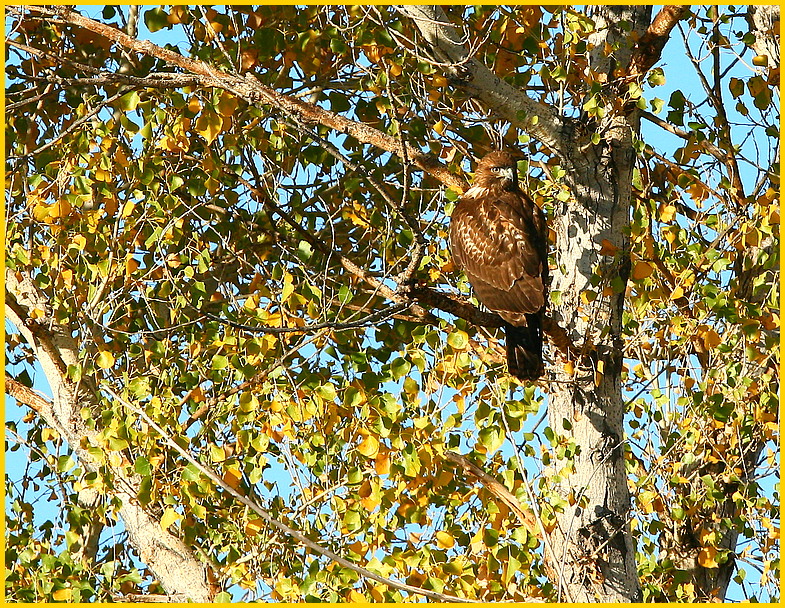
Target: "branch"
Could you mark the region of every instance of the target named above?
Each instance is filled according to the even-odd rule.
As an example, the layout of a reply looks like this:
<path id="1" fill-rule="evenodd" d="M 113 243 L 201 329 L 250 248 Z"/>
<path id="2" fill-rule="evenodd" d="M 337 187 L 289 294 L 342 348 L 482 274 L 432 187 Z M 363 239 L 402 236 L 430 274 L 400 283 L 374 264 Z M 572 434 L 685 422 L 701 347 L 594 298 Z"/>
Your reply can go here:
<path id="1" fill-rule="evenodd" d="M 106 462 L 98 462 L 89 451 L 94 448 L 102 450 L 105 442 L 100 436 L 101 428 L 90 430 L 85 425 L 79 411 L 85 407 L 97 409 L 99 405 L 93 379 L 85 377 L 77 384 L 68 379 L 67 366 L 79 363 L 79 343 L 52 316 L 47 297 L 30 278 L 7 268 L 5 275 L 6 293 L 5 315 L 17 328 L 32 348 L 51 388 L 54 399 L 50 401 L 18 383 L 7 382 L 7 386 L 20 401 L 31 406 L 46 424 L 57 431 L 86 471 L 99 473 L 99 478 L 109 472 L 114 481 L 106 497 L 120 501 L 119 514 L 123 521 L 131 543 L 147 566 L 169 593 L 180 594 L 198 602 L 209 602 L 214 594 L 207 581 L 207 566 L 199 561 L 181 540 L 162 529 L 158 520 L 150 516 L 138 502 L 140 478 Z"/>
<path id="2" fill-rule="evenodd" d="M 484 102 L 489 109 L 528 133 L 561 156 L 565 156 L 565 143 L 560 135 L 563 125 L 554 109 L 531 98 L 497 76 L 474 56 L 466 47 L 456 29 L 449 21 L 440 6 L 405 5 L 395 7 L 398 11 L 412 20 L 437 59 L 459 85 Z"/>
<path id="3" fill-rule="evenodd" d="M 131 37 L 118 29 L 88 18 L 65 6 L 27 6 L 27 11 L 45 15 L 54 15 L 72 24 L 101 35 L 114 42 L 137 53 L 154 57 L 194 75 L 202 85 L 215 87 L 228 91 L 251 104 L 262 102 L 299 121 L 323 125 L 403 158 L 408 158 L 416 167 L 432 176 L 446 186 L 462 192 L 467 186 L 465 180 L 451 173 L 447 167 L 430 154 L 423 153 L 399 140 L 363 123 L 351 120 L 313 104 L 282 94 L 263 84 L 252 73 L 247 73 L 245 78 L 225 73 L 202 61 L 191 59 L 147 41 L 141 41 Z"/>
<path id="4" fill-rule="evenodd" d="M 659 60 L 663 49 L 670 37 L 670 33 L 679 21 L 691 11 L 689 5 L 665 5 L 654 19 L 645 33 L 638 42 L 635 53 L 632 57 L 628 69 L 628 75 L 633 76 L 645 75 Z"/>
<path id="5" fill-rule="evenodd" d="M 306 325 L 299 327 L 281 327 L 265 325 L 251 325 L 241 323 L 224 318 L 206 311 L 201 311 L 204 316 L 220 323 L 246 332 L 260 334 L 271 334 L 276 335 L 294 333 L 307 333 L 320 330 L 341 331 L 352 329 L 366 328 L 373 325 L 375 326 L 407 308 L 407 304 L 398 304 L 391 307 L 375 311 L 358 320 L 342 322 L 338 321 L 328 321 Z"/>
<path id="6" fill-rule="evenodd" d="M 521 523 L 530 533 L 538 538 L 542 539 L 542 532 L 538 529 L 535 515 L 527 508 L 502 484 L 464 456 L 452 451 L 446 451 L 444 455 L 446 459 L 458 466 L 481 482 L 484 487 L 513 511 Z"/>
<path id="7" fill-rule="evenodd" d="M 690 141 L 690 133 L 689 133 L 649 112 L 644 110 L 639 110 L 639 115 L 643 118 L 686 141 Z M 707 140 L 698 141 L 692 140 L 699 146 L 716 159 L 724 163 L 728 161 L 729 154 L 725 152 Z"/>

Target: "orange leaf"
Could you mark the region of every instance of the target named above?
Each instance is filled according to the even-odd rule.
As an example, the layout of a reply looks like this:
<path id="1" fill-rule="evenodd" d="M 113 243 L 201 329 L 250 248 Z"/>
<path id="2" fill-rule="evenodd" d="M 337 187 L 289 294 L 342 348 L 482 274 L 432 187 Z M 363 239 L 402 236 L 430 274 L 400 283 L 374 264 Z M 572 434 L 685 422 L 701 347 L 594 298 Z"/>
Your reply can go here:
<path id="1" fill-rule="evenodd" d="M 60 218 L 68 216 L 72 210 L 72 205 L 67 201 L 63 199 L 59 200 L 50 207 L 49 208 L 49 216 L 53 218 Z"/>
<path id="2" fill-rule="evenodd" d="M 640 280 L 644 279 L 648 277 L 653 273 L 653 269 L 651 265 L 647 262 L 639 261 L 634 265 L 631 275 L 634 280 Z"/>
<path id="3" fill-rule="evenodd" d="M 241 472 L 236 467 L 232 467 L 227 469 L 223 476 L 223 481 L 228 485 L 234 489 L 238 487 L 242 478 Z"/>
<path id="4" fill-rule="evenodd" d="M 265 522 L 263 519 L 258 518 L 249 521 L 245 527 L 245 534 L 248 536 L 254 536 L 259 533 Z"/>
<path id="5" fill-rule="evenodd" d="M 607 239 L 603 239 L 601 243 L 600 255 L 605 256 L 613 256 L 617 253 L 619 248 Z"/>
<path id="6" fill-rule="evenodd" d="M 391 469 L 391 461 L 390 457 L 388 453 L 381 453 L 377 455 L 375 462 L 375 472 L 379 475 L 389 474 Z"/>
<path id="7" fill-rule="evenodd" d="M 702 337 L 706 349 L 710 349 L 715 347 L 719 345 L 722 341 L 721 337 L 719 336 L 717 332 L 712 329 L 710 329 L 704 333 Z"/>

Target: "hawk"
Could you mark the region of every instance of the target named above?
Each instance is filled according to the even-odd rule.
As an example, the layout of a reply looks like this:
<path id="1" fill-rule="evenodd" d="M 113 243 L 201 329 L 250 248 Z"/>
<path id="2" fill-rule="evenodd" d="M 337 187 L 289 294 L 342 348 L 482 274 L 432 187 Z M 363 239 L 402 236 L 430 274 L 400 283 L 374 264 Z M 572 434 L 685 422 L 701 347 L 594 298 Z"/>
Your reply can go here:
<path id="1" fill-rule="evenodd" d="M 505 323 L 507 361 L 510 374 L 522 380 L 536 380 L 545 371 L 542 356 L 543 337 L 542 326 L 549 283 L 547 253 L 547 231 L 544 213 L 518 186 L 516 156 L 506 151 L 493 151 L 479 161 L 472 185 L 459 200 L 451 217 L 449 238 L 451 252 L 457 266 L 464 271 L 478 299 L 483 305 L 501 316 Z"/>

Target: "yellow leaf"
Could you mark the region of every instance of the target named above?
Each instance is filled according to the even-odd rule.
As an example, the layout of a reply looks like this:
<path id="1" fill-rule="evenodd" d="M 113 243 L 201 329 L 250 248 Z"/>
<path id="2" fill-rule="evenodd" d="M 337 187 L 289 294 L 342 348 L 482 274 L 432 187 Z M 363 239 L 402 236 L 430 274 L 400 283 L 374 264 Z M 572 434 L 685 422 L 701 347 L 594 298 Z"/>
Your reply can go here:
<path id="1" fill-rule="evenodd" d="M 45 442 L 45 441 L 49 441 L 60 437 L 59 433 L 55 430 L 51 428 L 46 427 L 41 430 L 41 440 Z"/>
<path id="2" fill-rule="evenodd" d="M 369 511 L 373 511 L 381 502 L 379 498 L 373 495 L 366 497 L 361 499 L 360 502 L 363 507 Z"/>
<path id="3" fill-rule="evenodd" d="M 121 214 L 121 218 L 125 218 L 130 216 L 133 211 L 135 207 L 135 203 L 131 201 L 127 201 L 124 205 Z"/>
<path id="4" fill-rule="evenodd" d="M 72 289 L 73 285 L 73 271 L 69 269 L 65 269 L 61 271 L 61 277 L 64 285 L 68 290 Z"/>
<path id="5" fill-rule="evenodd" d="M 716 557 L 718 552 L 715 547 L 710 546 L 708 547 L 703 547 L 700 551 L 697 558 L 699 565 L 705 568 L 714 568 L 718 567 L 718 562 L 717 564 Z"/>
<path id="6" fill-rule="evenodd" d="M 110 182 L 112 178 L 112 174 L 108 171 L 104 169 L 97 169 L 95 172 L 95 180 L 103 182 Z"/>
<path id="7" fill-rule="evenodd" d="M 79 249 L 80 251 L 85 249 L 86 243 L 86 238 L 82 235 L 76 235 L 71 238 L 71 243 Z"/>
<path id="8" fill-rule="evenodd" d="M 196 131 L 206 140 L 208 145 L 212 143 L 221 131 L 222 124 L 222 120 L 215 112 L 206 110 L 201 113 L 196 121 L 195 126 Z"/>
<path id="9" fill-rule="evenodd" d="M 651 265 L 647 262 L 639 261 L 634 265 L 631 275 L 634 280 L 640 280 L 644 279 L 648 277 L 653 273 L 653 269 Z"/>
<path id="10" fill-rule="evenodd" d="M 369 458 L 376 458 L 379 450 L 379 442 L 374 436 L 370 435 L 365 437 L 362 442 L 358 446 L 358 451 L 363 455 Z"/>
<path id="11" fill-rule="evenodd" d="M 662 204 L 659 209 L 660 220 L 665 223 L 671 222 L 674 218 L 676 214 L 676 207 L 672 205 L 668 204 Z"/>
<path id="12" fill-rule="evenodd" d="M 580 296 L 582 303 L 587 304 L 593 302 L 597 297 L 597 293 L 591 290 L 586 290 L 581 292 Z"/>
<path id="13" fill-rule="evenodd" d="M 455 543 L 454 537 L 450 533 L 443 531 L 438 531 L 435 535 L 438 546 L 443 549 L 449 549 L 453 547 Z"/>
<path id="14" fill-rule="evenodd" d="M 478 553 L 486 548 L 483 538 L 483 531 L 480 527 L 470 541 L 470 552 L 474 554 Z"/>
<path id="15" fill-rule="evenodd" d="M 228 485 L 234 489 L 238 487 L 242 478 L 242 475 L 238 468 L 234 467 L 229 467 L 226 471 L 223 476 L 223 481 Z"/>
<path id="16" fill-rule="evenodd" d="M 52 597 L 55 601 L 62 602 L 72 599 L 72 592 L 70 588 L 63 588 L 57 590 L 53 592 Z"/>
<path id="17" fill-rule="evenodd" d="M 575 373 L 575 369 L 574 364 L 572 361 L 568 361 L 564 363 L 563 368 L 566 374 L 572 375 Z"/>
<path id="18" fill-rule="evenodd" d="M 349 602 L 356 603 L 361 603 L 365 604 L 369 602 L 363 594 L 358 592 L 354 590 L 350 590 L 347 598 Z"/>
<path id="19" fill-rule="evenodd" d="M 394 78 L 398 76 L 402 73 L 402 66 L 394 63 L 393 62 L 390 66 L 389 71 L 390 75 Z"/>
<path id="20" fill-rule="evenodd" d="M 439 120 L 432 127 L 435 132 L 440 135 L 444 132 L 445 127 L 443 121 Z"/>
<path id="21" fill-rule="evenodd" d="M 105 351 L 100 351 L 96 359 L 96 365 L 103 369 L 108 369 L 112 367 L 115 363 L 115 359 L 112 353 L 104 350 Z"/>
<path id="22" fill-rule="evenodd" d="M 161 528 L 165 531 L 174 523 L 183 517 L 178 513 L 172 507 L 168 507 L 161 518 L 160 523 Z"/>
<path id="23" fill-rule="evenodd" d="M 218 109 L 221 115 L 225 118 L 231 119 L 233 117 L 238 106 L 238 98 L 228 92 L 224 91 L 219 99 L 218 105 Z M 231 125 L 231 124 L 224 121 L 223 126 L 228 129 Z"/>
<path id="24" fill-rule="evenodd" d="M 286 272 L 284 276 L 284 283 L 281 296 L 281 301 L 286 301 L 291 295 L 294 291 L 293 281 L 293 277 L 290 273 Z"/>
<path id="25" fill-rule="evenodd" d="M 39 308 L 35 307 L 30 311 L 29 315 L 31 319 L 36 319 L 41 318 L 45 316 L 45 311 Z"/>
<path id="26" fill-rule="evenodd" d="M 674 300 L 684 297 L 684 291 L 681 286 L 677 286 L 672 292 L 671 295 L 671 299 Z"/>
<path id="27" fill-rule="evenodd" d="M 46 220 L 49 216 L 50 206 L 42 202 L 37 202 L 33 207 L 33 215 L 34 219 L 40 222 Z"/>
<path id="28" fill-rule="evenodd" d="M 261 528 L 265 525 L 265 521 L 261 518 L 257 518 L 248 522 L 245 527 L 245 534 L 248 536 L 254 536 L 260 532 Z"/>

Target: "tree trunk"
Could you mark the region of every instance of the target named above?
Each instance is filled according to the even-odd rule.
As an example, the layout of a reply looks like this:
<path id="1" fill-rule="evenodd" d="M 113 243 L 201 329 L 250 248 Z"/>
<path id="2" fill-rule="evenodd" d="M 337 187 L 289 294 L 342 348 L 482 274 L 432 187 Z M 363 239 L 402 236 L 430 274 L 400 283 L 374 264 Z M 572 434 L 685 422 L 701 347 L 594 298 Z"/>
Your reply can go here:
<path id="1" fill-rule="evenodd" d="M 214 594 L 207 580 L 207 568 L 182 541 L 162 529 L 159 521 L 146 512 L 137 500 L 140 478 L 128 473 L 128 463 L 116 465 L 108 458 L 101 463 L 89 452 L 92 447 L 104 452 L 105 447 L 98 430 L 89 430 L 81 414 L 84 407 L 96 413 L 101 406 L 94 379 L 84 378 L 77 384 L 68 378 L 68 367 L 79 363 L 79 349 L 75 339 L 47 313 L 49 309 L 46 297 L 29 279 L 7 269 L 6 274 L 6 316 L 16 326 L 32 349 L 45 374 L 54 398 L 50 402 L 18 384 L 15 398 L 35 409 L 48 426 L 56 430 L 72 450 L 74 456 L 86 471 L 98 473 L 103 483 L 101 490 L 107 501 L 114 497 L 120 500 L 119 514 L 123 521 L 131 543 L 138 551 L 141 559 L 153 573 L 170 596 L 177 601 L 209 602 Z M 87 526 L 83 531 L 81 555 L 88 559 L 93 558 L 100 526 Z"/>
<path id="2" fill-rule="evenodd" d="M 620 381 L 623 361 L 622 318 L 625 290 L 630 267 L 625 229 L 629 225 L 632 178 L 635 156 L 632 144 L 640 126 L 634 114 L 610 112 L 592 128 L 587 121 L 576 121 L 566 160 L 567 179 L 575 197 L 555 211 L 556 267 L 551 288 L 557 296 L 552 309 L 557 320 L 566 327 L 574 342 L 583 345 L 583 358 L 574 374 L 560 373 L 552 386 L 548 406 L 551 429 L 570 447 L 566 456 L 556 459 L 554 489 L 567 504 L 556 515 L 558 525 L 553 541 L 565 569 L 561 574 L 572 601 L 628 602 L 641 600 L 634 546 L 629 527 L 630 498 L 624 461 L 623 424 L 625 410 Z M 651 21 L 651 7 L 595 7 L 596 32 L 592 37 L 591 68 L 613 86 L 613 71 L 629 65 L 632 49 L 628 33 L 619 27 L 623 19 L 641 36 Z M 601 138 L 597 145 L 586 145 L 595 131 Z M 609 45 L 616 49 L 610 58 L 605 52 Z M 602 247 L 609 255 L 599 254 Z"/>

